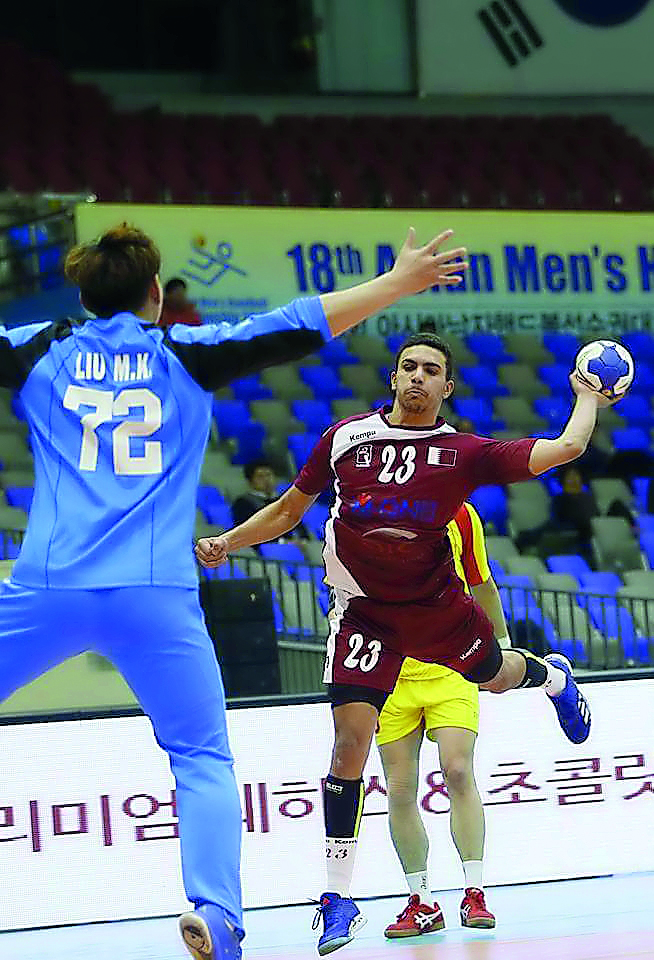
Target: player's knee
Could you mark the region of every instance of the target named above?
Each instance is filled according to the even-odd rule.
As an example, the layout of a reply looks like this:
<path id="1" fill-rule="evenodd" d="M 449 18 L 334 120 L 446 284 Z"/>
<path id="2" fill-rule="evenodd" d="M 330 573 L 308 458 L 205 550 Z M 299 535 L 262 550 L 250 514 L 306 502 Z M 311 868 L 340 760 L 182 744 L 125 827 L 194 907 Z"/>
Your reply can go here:
<path id="1" fill-rule="evenodd" d="M 448 758 L 442 763 L 443 773 L 449 795 L 464 793 L 474 781 L 472 761 L 472 757 L 464 753 L 459 754 L 455 754 Z"/>
<path id="2" fill-rule="evenodd" d="M 335 776 L 343 776 L 347 778 L 351 776 L 351 770 L 359 768 L 363 769 L 370 745 L 370 739 L 365 732 L 349 727 L 337 731 L 334 745 L 332 769 Z M 360 776 L 360 771 L 355 775 Z"/>
<path id="3" fill-rule="evenodd" d="M 417 793 L 417 785 L 415 776 L 408 773 L 396 773 L 387 775 L 387 791 L 389 804 L 397 806 L 409 806 L 416 803 Z"/>

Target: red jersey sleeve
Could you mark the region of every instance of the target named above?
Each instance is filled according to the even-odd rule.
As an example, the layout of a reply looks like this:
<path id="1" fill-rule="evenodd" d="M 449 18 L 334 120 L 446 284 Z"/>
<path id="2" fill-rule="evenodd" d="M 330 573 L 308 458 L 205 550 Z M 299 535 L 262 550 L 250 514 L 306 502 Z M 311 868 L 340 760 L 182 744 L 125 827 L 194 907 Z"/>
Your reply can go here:
<path id="1" fill-rule="evenodd" d="M 314 447 L 306 463 L 297 476 L 294 485 L 303 493 L 309 496 L 314 496 L 320 493 L 330 485 L 332 479 L 331 458 L 332 443 L 334 428 L 329 428 L 320 438 Z"/>
<path id="2" fill-rule="evenodd" d="M 504 441 L 498 441 L 488 438 L 477 438 L 479 442 L 474 457 L 474 478 L 479 485 L 488 484 L 504 484 L 532 479 L 534 475 L 530 471 L 528 466 L 532 448 L 537 439 L 532 438 Z"/>

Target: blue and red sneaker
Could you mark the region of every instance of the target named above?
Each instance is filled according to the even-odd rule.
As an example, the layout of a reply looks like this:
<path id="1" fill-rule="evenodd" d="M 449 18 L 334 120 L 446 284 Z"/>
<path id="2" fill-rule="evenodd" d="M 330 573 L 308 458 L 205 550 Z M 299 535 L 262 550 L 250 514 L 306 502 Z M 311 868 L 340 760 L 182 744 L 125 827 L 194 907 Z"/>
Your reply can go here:
<path id="1" fill-rule="evenodd" d="M 564 671 L 567 676 L 565 687 L 559 695 L 550 698 L 554 706 L 561 728 L 568 739 L 575 744 L 581 744 L 588 738 L 591 725 L 591 714 L 589 704 L 573 679 L 571 663 L 561 653 L 553 653 L 545 656 L 545 660 Z"/>
<path id="2" fill-rule="evenodd" d="M 364 926 L 367 921 L 351 898 L 343 898 L 338 893 L 326 892 L 321 895 L 312 928 L 317 929 L 321 916 L 324 924 L 324 931 L 318 942 L 317 948 L 319 954 L 323 956 L 336 950 L 350 942 L 358 930 Z"/>
<path id="3" fill-rule="evenodd" d="M 179 920 L 180 932 L 183 940 L 194 960 L 241 960 L 242 952 L 240 944 L 242 933 L 228 920 L 221 906 L 205 903 L 193 911 L 183 914 Z"/>

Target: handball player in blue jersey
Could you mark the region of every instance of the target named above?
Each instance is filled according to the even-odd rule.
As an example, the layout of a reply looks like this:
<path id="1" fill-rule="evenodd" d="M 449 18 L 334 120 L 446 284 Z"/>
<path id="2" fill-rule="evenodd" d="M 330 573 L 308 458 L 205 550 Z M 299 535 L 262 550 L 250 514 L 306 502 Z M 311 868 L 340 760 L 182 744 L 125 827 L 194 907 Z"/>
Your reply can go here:
<path id="1" fill-rule="evenodd" d="M 37 323 L 0 333 L 0 386 L 18 391 L 29 422 L 35 465 L 35 493 L 24 543 L 10 579 L 0 585 L 0 701 L 61 661 L 90 649 L 104 655 L 121 671 L 152 723 L 157 740 L 169 755 L 176 786 L 183 876 L 186 894 L 196 909 L 180 918 L 182 938 L 195 960 L 238 960 L 243 930 L 240 884 L 241 810 L 228 740 L 222 680 L 199 604 L 192 541 L 198 479 L 210 425 L 212 392 L 235 379 L 272 365 L 297 360 L 377 311 L 433 285 L 457 284 L 465 267 L 463 249 L 439 252 L 450 230 L 419 248 L 412 229 L 391 272 L 346 290 L 304 299 L 233 325 L 173 326 L 165 332 L 156 326 L 161 311 L 160 254 L 150 237 L 125 223 L 106 232 L 97 242 L 79 245 L 68 253 L 65 268 L 92 319 Z"/>

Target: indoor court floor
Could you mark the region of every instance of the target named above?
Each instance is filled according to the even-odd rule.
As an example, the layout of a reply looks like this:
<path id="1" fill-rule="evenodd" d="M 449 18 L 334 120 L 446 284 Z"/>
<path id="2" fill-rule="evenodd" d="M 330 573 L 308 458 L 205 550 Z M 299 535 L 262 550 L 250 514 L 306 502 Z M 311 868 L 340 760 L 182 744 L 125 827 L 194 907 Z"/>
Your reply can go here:
<path id="1" fill-rule="evenodd" d="M 462 930 L 457 924 L 461 891 L 450 891 L 438 896 L 450 930 L 418 938 L 388 942 L 382 931 L 406 903 L 401 897 L 359 902 L 369 921 L 352 943 L 338 951 L 338 958 L 357 960 L 427 960 L 432 957 L 441 960 L 619 960 L 654 958 L 654 873 L 488 888 L 487 903 L 499 919 L 495 931 Z M 111 923 L 0 934 L 0 960 L 191 960 L 177 936 L 174 918 Z M 310 929 L 315 907 L 305 905 L 293 907 L 247 911 L 248 935 L 244 945 L 244 960 L 314 960 L 316 936 Z"/>

